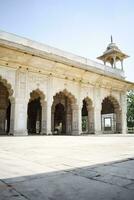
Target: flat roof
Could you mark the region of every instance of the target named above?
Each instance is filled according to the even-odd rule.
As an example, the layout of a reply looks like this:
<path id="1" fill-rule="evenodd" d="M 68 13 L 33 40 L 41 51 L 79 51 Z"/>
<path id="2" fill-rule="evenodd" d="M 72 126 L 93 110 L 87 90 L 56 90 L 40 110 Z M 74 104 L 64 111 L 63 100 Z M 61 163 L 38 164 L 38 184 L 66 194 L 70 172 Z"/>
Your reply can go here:
<path id="1" fill-rule="evenodd" d="M 17 35 L 0 30 L 0 45 L 8 47 L 12 49 L 16 49 L 19 51 L 26 52 L 30 54 L 54 61 L 69 65 L 77 68 L 89 71 L 96 73 L 113 78 L 116 78 L 120 80 L 124 80 L 124 73 L 122 70 L 113 68 L 99 63 L 91 60 L 87 58 L 76 55 L 59 49 L 43 44 L 39 42 L 34 41 L 30 39 L 24 38 L 26 37 L 21 37 Z"/>

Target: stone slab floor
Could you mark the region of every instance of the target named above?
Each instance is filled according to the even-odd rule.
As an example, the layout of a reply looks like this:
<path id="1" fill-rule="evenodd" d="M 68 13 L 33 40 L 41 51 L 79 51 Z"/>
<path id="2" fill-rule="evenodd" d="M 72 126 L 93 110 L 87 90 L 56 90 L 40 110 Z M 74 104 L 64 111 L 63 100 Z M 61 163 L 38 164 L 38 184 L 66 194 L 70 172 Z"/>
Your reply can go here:
<path id="1" fill-rule="evenodd" d="M 39 136 L 17 137 L 0 137 L 0 200 L 130 200 L 134 200 L 134 136 L 132 135 L 125 136 L 117 135 L 104 135 L 102 136 Z"/>

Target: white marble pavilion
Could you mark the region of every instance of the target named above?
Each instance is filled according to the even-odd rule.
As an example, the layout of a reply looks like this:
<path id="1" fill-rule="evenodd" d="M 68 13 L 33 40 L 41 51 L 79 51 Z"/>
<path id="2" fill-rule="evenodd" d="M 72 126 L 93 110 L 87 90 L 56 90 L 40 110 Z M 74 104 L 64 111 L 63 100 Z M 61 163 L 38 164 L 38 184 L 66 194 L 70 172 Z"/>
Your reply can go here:
<path id="1" fill-rule="evenodd" d="M 126 115 L 127 108 L 126 101 L 126 92 L 131 89 L 134 89 L 134 84 L 125 80 L 123 61 L 128 56 L 118 48 L 111 38 L 111 42 L 102 56 L 97 57 L 105 63 L 103 64 L 98 63 L 89 59 L 78 56 L 25 38 L 12 34 L 0 31 L 0 135 L 16 135 L 16 136 L 32 134 L 60 134 L 69 135 L 92 134 L 115 133 L 127 134 Z"/>

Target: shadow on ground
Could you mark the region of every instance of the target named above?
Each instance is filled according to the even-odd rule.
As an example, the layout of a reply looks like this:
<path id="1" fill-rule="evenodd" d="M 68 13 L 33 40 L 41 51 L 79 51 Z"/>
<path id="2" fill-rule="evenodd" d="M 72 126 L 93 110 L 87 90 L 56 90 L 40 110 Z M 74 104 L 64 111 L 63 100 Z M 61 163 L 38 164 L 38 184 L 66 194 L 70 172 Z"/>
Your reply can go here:
<path id="1" fill-rule="evenodd" d="M 134 200 L 134 158 L 130 158 L 128 159 L 121 160 L 114 162 L 106 163 L 84 167 L 82 168 L 77 168 L 59 171 L 48 173 L 37 174 L 35 175 L 18 177 L 0 180 L 0 200 L 61 200 Z"/>

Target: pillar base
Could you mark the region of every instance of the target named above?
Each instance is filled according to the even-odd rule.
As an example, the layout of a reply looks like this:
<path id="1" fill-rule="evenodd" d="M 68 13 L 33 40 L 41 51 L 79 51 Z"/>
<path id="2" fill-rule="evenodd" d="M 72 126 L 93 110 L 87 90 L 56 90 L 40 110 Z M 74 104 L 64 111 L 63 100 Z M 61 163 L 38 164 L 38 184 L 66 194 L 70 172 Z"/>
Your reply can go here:
<path id="1" fill-rule="evenodd" d="M 80 131 L 76 130 L 77 131 L 72 131 L 72 135 L 77 136 L 81 135 L 82 133 Z"/>
<path id="2" fill-rule="evenodd" d="M 46 130 L 41 130 L 40 135 L 46 135 Z"/>
<path id="3" fill-rule="evenodd" d="M 40 135 L 46 135 L 46 133 L 42 132 L 40 132 Z"/>
<path id="4" fill-rule="evenodd" d="M 27 130 L 19 130 L 18 132 L 16 129 L 12 135 L 15 136 L 28 136 L 28 134 Z M 10 132 L 10 134 L 11 134 L 11 133 Z"/>
<path id="5" fill-rule="evenodd" d="M 99 135 L 103 134 L 102 131 L 95 131 L 94 133 L 95 135 Z"/>
<path id="6" fill-rule="evenodd" d="M 126 135 L 128 134 L 128 132 L 125 128 L 125 130 L 122 130 L 121 134 Z"/>
<path id="7" fill-rule="evenodd" d="M 46 133 L 46 135 L 53 135 L 52 132 L 48 132 L 50 133 Z"/>
<path id="8" fill-rule="evenodd" d="M 45 132 L 46 133 L 42 132 L 41 131 L 40 135 L 53 135 L 52 132 L 47 133 Z"/>
<path id="9" fill-rule="evenodd" d="M 52 131 L 45 131 L 45 133 L 43 134 L 48 135 L 52 135 Z"/>

